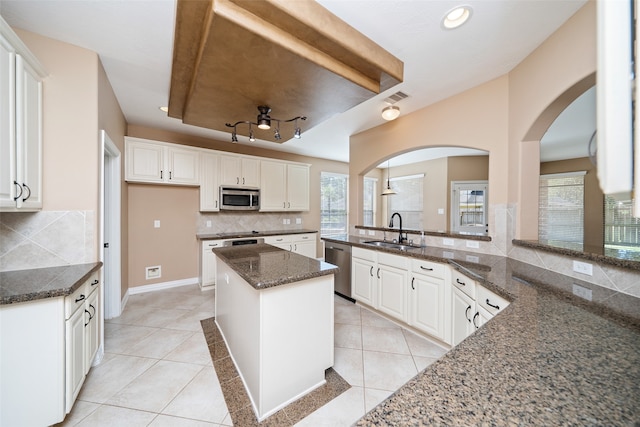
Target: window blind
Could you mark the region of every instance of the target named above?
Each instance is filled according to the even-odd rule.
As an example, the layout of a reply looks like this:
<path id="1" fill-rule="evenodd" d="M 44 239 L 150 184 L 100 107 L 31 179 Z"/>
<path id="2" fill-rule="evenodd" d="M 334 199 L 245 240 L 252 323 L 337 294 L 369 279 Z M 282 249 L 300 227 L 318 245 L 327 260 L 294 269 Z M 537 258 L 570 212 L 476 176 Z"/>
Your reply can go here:
<path id="1" fill-rule="evenodd" d="M 364 178 L 363 201 L 363 226 L 374 226 L 375 222 L 376 210 L 376 198 L 377 178 L 372 178 L 366 177 Z"/>
<path id="2" fill-rule="evenodd" d="M 391 188 L 398 194 L 388 196 L 387 211 L 387 219 L 395 212 L 399 212 L 402 217 L 404 229 L 410 229 L 423 230 L 423 188 L 424 174 L 415 175 L 391 178 L 390 181 Z"/>
<path id="3" fill-rule="evenodd" d="M 585 171 L 544 175 L 540 176 L 539 187 L 539 240 L 551 244 L 561 245 L 563 243 L 583 244 L 584 228 L 584 177 Z"/>

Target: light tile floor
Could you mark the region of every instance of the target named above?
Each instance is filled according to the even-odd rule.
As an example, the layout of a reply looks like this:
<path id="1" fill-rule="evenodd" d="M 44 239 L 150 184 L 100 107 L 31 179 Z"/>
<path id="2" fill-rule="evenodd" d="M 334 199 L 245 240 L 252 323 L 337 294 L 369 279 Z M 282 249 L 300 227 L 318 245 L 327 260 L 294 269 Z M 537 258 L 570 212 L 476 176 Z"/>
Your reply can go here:
<path id="1" fill-rule="evenodd" d="M 60 426 L 155 426 L 232 426 L 231 421 L 199 321 L 214 316 L 214 291 L 201 292 L 195 285 L 135 295 L 131 296 L 121 317 L 105 321 L 105 355 L 100 365 L 91 369 L 72 411 Z M 420 371 L 443 355 L 447 350 L 363 308 L 335 296 L 335 371 L 351 384 L 351 388 L 301 421 L 297 426 L 347 426 L 352 424 Z"/>

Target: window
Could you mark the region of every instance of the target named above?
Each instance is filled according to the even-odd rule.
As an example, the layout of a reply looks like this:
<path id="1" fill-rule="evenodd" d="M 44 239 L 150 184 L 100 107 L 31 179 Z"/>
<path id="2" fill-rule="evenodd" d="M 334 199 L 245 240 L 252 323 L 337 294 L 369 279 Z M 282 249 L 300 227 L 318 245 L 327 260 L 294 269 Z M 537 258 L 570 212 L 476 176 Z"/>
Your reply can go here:
<path id="1" fill-rule="evenodd" d="M 348 234 L 348 213 L 347 208 L 348 204 L 348 175 L 323 172 L 321 174 L 321 236 L 332 236 Z"/>
<path id="2" fill-rule="evenodd" d="M 364 213 L 363 224 L 365 226 L 375 226 L 376 220 L 376 208 L 377 178 L 364 177 L 363 204 L 363 215 Z"/>
<path id="3" fill-rule="evenodd" d="M 585 172 L 571 172 L 567 173 L 544 175 L 540 176 L 539 197 L 539 240 L 548 244 L 562 246 L 582 250 L 584 230 L 584 178 Z"/>
<path id="4" fill-rule="evenodd" d="M 620 258 L 637 260 L 640 255 L 640 218 L 633 218 L 633 201 L 630 196 L 626 199 L 615 199 L 609 196 L 605 195 L 604 206 L 604 239 L 605 255 Z"/>
<path id="5" fill-rule="evenodd" d="M 488 181 L 451 181 L 451 231 L 459 233 L 475 234 L 486 235 L 488 232 L 487 225 L 487 203 L 488 199 L 487 195 L 488 185 Z"/>
<path id="6" fill-rule="evenodd" d="M 392 178 L 390 180 L 391 188 L 398 193 L 394 195 L 387 196 L 387 218 L 391 218 L 391 215 L 395 212 L 400 213 L 403 223 L 403 229 L 423 230 L 423 186 L 424 174 Z"/>

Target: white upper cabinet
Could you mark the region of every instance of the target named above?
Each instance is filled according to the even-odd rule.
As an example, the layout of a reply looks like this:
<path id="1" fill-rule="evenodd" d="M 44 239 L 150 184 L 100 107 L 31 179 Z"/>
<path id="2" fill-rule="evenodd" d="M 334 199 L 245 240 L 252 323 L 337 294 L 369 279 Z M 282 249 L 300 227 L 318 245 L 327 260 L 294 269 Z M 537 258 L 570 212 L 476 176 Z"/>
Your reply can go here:
<path id="1" fill-rule="evenodd" d="M 283 162 L 268 160 L 263 160 L 261 167 L 261 198 L 260 211 L 305 211 L 309 210 L 309 165 Z"/>
<path id="2" fill-rule="evenodd" d="M 200 179 L 199 172 L 200 154 L 199 150 L 187 147 L 136 138 L 125 137 L 125 148 L 126 152 L 125 163 L 125 179 L 130 182 L 155 183 L 183 185 L 200 185 Z"/>
<path id="3" fill-rule="evenodd" d="M 46 75 L 44 69 L 6 23 L 0 17 L 0 209 L 4 211 L 31 210 L 38 210 L 42 208 L 42 81 Z"/>
<path id="4" fill-rule="evenodd" d="M 219 161 L 219 155 L 206 152 L 201 152 L 201 168 L 200 191 L 200 212 L 214 212 L 219 211 L 219 187 L 218 183 Z"/>
<path id="5" fill-rule="evenodd" d="M 220 155 L 220 173 L 219 175 L 220 185 L 242 186 L 260 188 L 260 161 L 254 158 L 230 155 Z"/>

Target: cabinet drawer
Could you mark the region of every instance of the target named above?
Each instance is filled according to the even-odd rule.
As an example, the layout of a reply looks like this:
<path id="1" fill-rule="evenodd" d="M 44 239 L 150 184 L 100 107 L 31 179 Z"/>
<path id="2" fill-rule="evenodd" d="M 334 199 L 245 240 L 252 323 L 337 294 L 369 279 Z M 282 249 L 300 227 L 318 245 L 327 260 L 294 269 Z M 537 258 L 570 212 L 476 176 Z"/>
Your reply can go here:
<path id="1" fill-rule="evenodd" d="M 65 298 L 65 320 L 67 320 L 81 307 L 83 307 L 86 300 L 88 290 L 87 289 L 87 284 L 86 282 L 78 288 L 74 293 L 66 297 Z"/>
<path id="2" fill-rule="evenodd" d="M 378 252 L 378 263 L 381 264 L 390 266 L 406 270 L 409 268 L 409 259 L 405 257 L 396 255 L 389 254 L 384 252 Z"/>
<path id="3" fill-rule="evenodd" d="M 445 275 L 445 270 L 446 266 L 444 264 L 422 260 L 414 259 L 412 261 L 412 271 L 418 274 L 422 274 L 433 277 L 443 279 Z"/>
<path id="4" fill-rule="evenodd" d="M 280 235 L 276 236 L 266 236 L 263 241 L 267 244 L 275 245 L 279 245 L 289 243 L 291 242 L 291 236 L 289 235 Z"/>
<path id="5" fill-rule="evenodd" d="M 492 292 L 482 286 L 477 286 L 476 293 L 476 300 L 478 304 L 484 308 L 490 313 L 494 315 L 501 311 L 509 304 L 506 300 Z"/>
<path id="6" fill-rule="evenodd" d="M 466 295 L 475 300 L 476 290 L 476 284 L 474 280 L 454 269 L 451 274 L 451 278 L 452 284 L 466 294 Z"/>
<path id="7" fill-rule="evenodd" d="M 208 251 L 213 248 L 216 248 L 223 247 L 225 240 L 204 240 L 206 241 L 202 241 L 202 250 L 204 251 Z"/>
<path id="8" fill-rule="evenodd" d="M 376 260 L 376 252 L 371 250 L 364 249 L 357 247 L 352 247 L 352 257 L 375 262 Z"/>
<path id="9" fill-rule="evenodd" d="M 295 241 L 302 242 L 311 241 L 315 241 L 316 239 L 316 233 L 310 233 L 306 234 L 298 234 L 292 235 L 292 240 Z"/>

